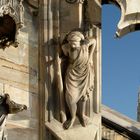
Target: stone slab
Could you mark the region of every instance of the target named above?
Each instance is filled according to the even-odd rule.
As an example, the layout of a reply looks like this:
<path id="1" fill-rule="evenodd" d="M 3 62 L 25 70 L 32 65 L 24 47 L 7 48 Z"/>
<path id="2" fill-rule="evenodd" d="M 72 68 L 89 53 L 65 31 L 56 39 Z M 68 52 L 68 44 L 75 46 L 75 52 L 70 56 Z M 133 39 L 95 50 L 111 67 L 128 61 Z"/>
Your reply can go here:
<path id="1" fill-rule="evenodd" d="M 66 130 L 63 129 L 62 124 L 55 120 L 53 120 L 49 123 L 48 121 L 46 124 L 47 129 L 50 131 L 53 136 L 60 140 L 80 140 L 84 139 L 89 140 L 94 140 L 99 129 L 99 124 L 100 124 L 99 122 L 100 118 L 98 114 L 97 116 L 96 116 L 91 120 L 90 120 L 89 124 L 85 127 L 83 127 L 79 124 L 75 125 L 73 128 Z"/>
<path id="2" fill-rule="evenodd" d="M 19 126 L 13 124 L 9 124 L 9 123 L 5 126 L 7 126 L 7 139 L 10 140 L 38 140 L 38 130 L 36 129 L 27 128 Z"/>

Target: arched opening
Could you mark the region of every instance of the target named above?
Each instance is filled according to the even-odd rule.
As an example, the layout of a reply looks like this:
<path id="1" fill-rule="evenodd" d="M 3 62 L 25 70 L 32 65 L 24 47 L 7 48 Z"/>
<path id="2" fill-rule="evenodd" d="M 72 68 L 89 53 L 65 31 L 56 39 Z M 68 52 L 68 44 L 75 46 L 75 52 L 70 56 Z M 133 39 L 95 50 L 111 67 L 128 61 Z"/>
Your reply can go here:
<path id="1" fill-rule="evenodd" d="M 8 15 L 3 15 L 5 16 L 0 17 L 0 48 L 5 48 L 5 47 L 10 45 L 11 44 L 15 41 L 16 27 L 15 20 L 14 22 L 13 18 Z"/>
<path id="2" fill-rule="evenodd" d="M 140 83 L 140 64 L 139 51 L 140 53 L 139 40 L 140 32 L 134 32 L 125 36 L 120 39 L 117 39 L 114 37 L 117 26 L 118 21 L 119 23 L 120 15 L 120 10 L 116 7 L 112 5 L 103 5 L 102 10 L 102 47 L 103 53 L 102 57 L 103 67 L 103 104 L 104 104 L 130 117 L 134 119 L 136 119 L 137 101 L 137 94 Z"/>

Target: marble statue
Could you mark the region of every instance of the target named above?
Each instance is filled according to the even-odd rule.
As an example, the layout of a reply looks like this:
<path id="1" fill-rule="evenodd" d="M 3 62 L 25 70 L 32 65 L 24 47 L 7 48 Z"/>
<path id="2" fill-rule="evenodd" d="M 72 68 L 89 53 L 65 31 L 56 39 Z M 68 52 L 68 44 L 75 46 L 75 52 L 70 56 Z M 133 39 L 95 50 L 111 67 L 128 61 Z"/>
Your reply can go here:
<path id="1" fill-rule="evenodd" d="M 92 92 L 94 88 L 94 79 L 93 60 L 93 55 L 95 48 L 96 44 L 96 40 L 93 38 L 85 38 L 83 34 L 79 31 L 71 31 L 66 37 L 66 43 L 62 45 L 62 48 L 64 55 L 68 57 L 68 62 L 69 62 L 67 70 L 65 76 L 64 87 L 65 85 L 65 97 L 70 113 L 71 117 L 67 120 L 64 122 L 63 126 L 66 130 L 72 127 L 75 121 L 76 117 L 77 110 L 79 110 L 78 115 L 81 125 L 85 127 L 87 124 L 88 118 L 85 114 L 85 108 L 87 99 L 88 100 L 90 92 Z"/>

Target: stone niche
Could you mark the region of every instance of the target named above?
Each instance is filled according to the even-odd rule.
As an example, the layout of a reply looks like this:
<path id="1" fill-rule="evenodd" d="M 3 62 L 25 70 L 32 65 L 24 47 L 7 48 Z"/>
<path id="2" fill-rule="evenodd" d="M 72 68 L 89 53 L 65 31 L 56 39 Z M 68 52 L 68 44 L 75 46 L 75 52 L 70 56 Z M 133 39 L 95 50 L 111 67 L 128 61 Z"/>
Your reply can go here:
<path id="1" fill-rule="evenodd" d="M 42 102 L 43 107 L 42 113 L 45 114 L 45 118 L 42 117 L 44 120 L 46 127 L 42 133 L 46 130 L 46 139 L 51 140 L 78 140 L 82 139 L 95 140 L 101 140 L 101 121 L 100 110 L 101 101 L 100 103 L 102 85 L 101 84 L 101 20 L 101 0 L 50 0 L 46 2 L 45 0 L 41 0 L 40 4 L 44 6 L 41 10 L 42 14 L 40 14 L 40 47 L 41 55 L 45 57 L 40 59 L 40 70 L 43 71 L 44 70 L 43 74 L 40 75 L 40 80 L 41 86 L 40 90 L 42 94 L 41 99 L 46 103 Z M 70 111 L 68 107 L 68 104 L 65 98 L 66 94 L 65 89 L 67 84 L 64 79 L 67 74 L 65 71 L 68 69 L 66 64 L 70 65 L 68 61 L 64 61 L 63 56 L 63 52 L 62 47 L 65 39 L 69 33 L 74 30 L 78 30 L 82 31 L 83 35 L 88 38 L 95 38 L 96 42 L 96 47 L 93 56 L 93 62 L 94 66 L 93 70 L 95 74 L 93 81 L 95 86 L 93 91 L 86 103 L 86 114 L 90 119 L 90 123 L 86 127 L 82 127 L 77 116 L 75 122 L 71 128 L 67 130 L 63 129 L 63 125 L 66 119 L 70 117 Z M 103 0 L 102 3 L 103 4 L 113 3 L 121 9 L 121 19 L 118 25 L 118 28 L 116 34 L 118 38 L 128 33 L 139 29 L 139 9 L 140 2 L 137 0 Z M 57 72 L 59 68 L 59 73 Z M 43 112 L 45 108 L 45 113 Z M 79 88 L 79 86 L 76 87 Z"/>
<path id="2" fill-rule="evenodd" d="M 44 76 L 42 73 L 41 78 L 45 83 L 44 88 L 45 96 L 41 95 L 45 98 L 45 106 L 46 112 L 45 110 L 46 139 L 51 140 L 59 139 L 62 140 L 78 140 L 82 139 L 95 140 L 100 140 L 101 138 L 100 131 L 101 133 L 101 118 L 100 114 L 101 94 L 101 42 L 100 44 L 101 36 L 101 28 L 100 30 L 101 25 L 100 12 L 101 9 L 99 1 L 93 1 L 87 0 L 83 1 L 69 0 L 53 0 L 48 2 L 43 1 L 42 5 L 44 5 L 43 19 L 40 17 L 40 28 L 42 32 L 41 37 L 41 44 L 46 47 L 42 48 L 42 55 L 44 55 L 44 60 L 42 57 L 41 61 L 43 65 L 42 66 L 40 62 L 40 68 L 43 72 L 44 69 Z M 84 128 L 77 117 L 72 127 L 66 130 L 64 127 L 65 121 L 71 117 L 70 110 L 67 103 L 66 98 L 66 80 L 65 82 L 66 75 L 66 71 L 68 68 L 69 62 L 69 58 L 64 56 L 62 47 L 68 40 L 66 39 L 70 32 L 74 31 L 81 31 L 85 39 L 90 39 L 94 38 L 96 42 L 95 49 L 91 59 L 93 63 L 92 72 L 94 73 L 94 77 L 92 80 L 92 84 L 94 84 L 94 88 L 89 95 L 89 99 L 86 101 L 86 105 L 85 112 L 88 117 L 89 122 Z M 77 89 L 80 87 L 79 85 Z"/>

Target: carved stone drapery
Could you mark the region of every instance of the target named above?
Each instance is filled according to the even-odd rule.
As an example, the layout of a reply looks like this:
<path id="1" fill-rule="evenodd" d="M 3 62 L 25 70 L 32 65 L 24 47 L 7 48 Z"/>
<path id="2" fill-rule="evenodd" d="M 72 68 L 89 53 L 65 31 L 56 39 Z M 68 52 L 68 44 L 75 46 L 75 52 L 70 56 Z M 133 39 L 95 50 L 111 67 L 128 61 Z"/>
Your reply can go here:
<path id="1" fill-rule="evenodd" d="M 65 75 L 65 83 L 64 81 L 65 89 L 65 94 L 66 102 L 68 106 L 71 116 L 69 119 L 67 116 L 68 120 L 64 122 L 64 128 L 67 129 L 73 126 L 74 123 L 76 118 L 76 112 L 77 112 L 79 120 L 84 128 L 87 124 L 88 117 L 86 117 L 86 111 L 90 112 L 90 107 L 86 109 L 86 104 L 88 100 L 92 96 L 90 96 L 94 91 L 95 84 L 94 83 L 94 77 L 95 77 L 93 65 L 93 55 L 95 48 L 96 44 L 96 40 L 93 38 L 88 39 L 84 37 L 83 33 L 79 31 L 71 31 L 66 37 L 66 39 L 64 45 L 62 45 L 62 48 L 64 55 L 68 57 L 68 66 Z M 79 110 L 79 112 L 76 111 Z"/>
<path id="2" fill-rule="evenodd" d="M 14 21 L 16 26 L 15 40 L 12 45 L 15 45 L 13 46 L 17 47 L 19 42 L 18 41 L 18 35 L 20 30 L 24 25 L 24 15 L 23 15 L 24 13 L 23 0 L 1 0 L 0 3 L 0 17 L 4 17 L 6 15 L 10 16 Z"/>

